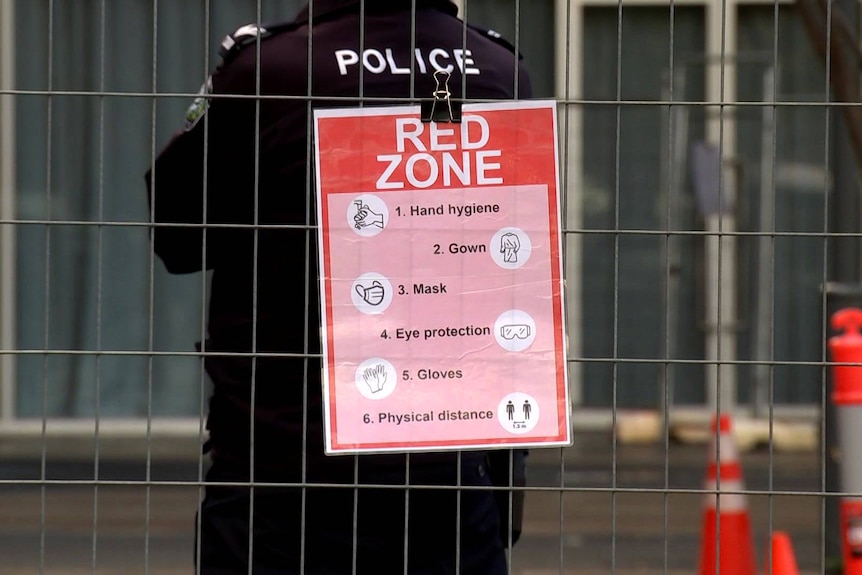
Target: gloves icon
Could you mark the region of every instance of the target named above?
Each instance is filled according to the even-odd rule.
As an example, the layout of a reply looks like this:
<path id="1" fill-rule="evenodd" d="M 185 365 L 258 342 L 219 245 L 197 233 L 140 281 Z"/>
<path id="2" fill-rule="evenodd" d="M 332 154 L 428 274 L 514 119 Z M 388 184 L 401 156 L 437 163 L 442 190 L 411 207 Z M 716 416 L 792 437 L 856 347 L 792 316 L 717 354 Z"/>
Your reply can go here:
<path id="1" fill-rule="evenodd" d="M 373 367 L 366 368 L 363 372 L 362 376 L 365 383 L 368 387 L 371 393 L 377 393 L 383 390 L 387 380 L 387 373 L 384 364 L 378 364 Z"/>

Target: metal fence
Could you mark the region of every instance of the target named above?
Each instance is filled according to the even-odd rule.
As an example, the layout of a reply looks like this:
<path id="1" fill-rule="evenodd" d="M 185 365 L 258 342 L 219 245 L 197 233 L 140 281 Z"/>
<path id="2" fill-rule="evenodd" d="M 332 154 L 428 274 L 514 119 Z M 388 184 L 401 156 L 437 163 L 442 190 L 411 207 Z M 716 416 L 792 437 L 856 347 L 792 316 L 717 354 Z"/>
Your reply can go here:
<path id="1" fill-rule="evenodd" d="M 703 504 L 712 417 L 718 413 L 734 414 L 758 571 L 766 569 L 769 535 L 776 530 L 791 533 L 802 572 L 829 572 L 840 562 L 837 467 L 829 396 L 828 317 L 839 307 L 859 304 L 859 139 L 857 6 L 849 2 L 690 0 L 665 3 L 607 0 L 460 0 L 465 19 L 500 31 L 525 56 L 537 96 L 558 101 L 570 389 L 575 430 L 574 447 L 535 450 L 530 457 L 523 538 L 510 553 L 511 573 L 682 573 L 697 570 L 705 526 Z M 205 334 L 208 276 L 170 276 L 152 255 L 143 175 L 215 64 L 220 37 L 243 23 L 292 19 L 301 1 L 0 0 L 0 573 L 192 573 L 194 523 L 206 460 L 200 453 L 209 385 L 193 343 Z"/>

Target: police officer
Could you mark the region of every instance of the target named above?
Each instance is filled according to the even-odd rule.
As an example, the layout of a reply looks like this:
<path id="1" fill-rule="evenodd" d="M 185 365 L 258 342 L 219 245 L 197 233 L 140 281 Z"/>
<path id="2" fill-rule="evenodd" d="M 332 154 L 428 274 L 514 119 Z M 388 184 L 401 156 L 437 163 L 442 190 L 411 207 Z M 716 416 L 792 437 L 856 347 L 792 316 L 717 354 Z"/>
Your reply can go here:
<path id="1" fill-rule="evenodd" d="M 172 274 L 213 270 L 207 338 L 200 346 L 213 387 L 207 420 L 208 484 L 199 515 L 197 564 L 202 574 L 246 574 L 251 563 L 256 574 L 381 573 L 495 575 L 507 572 L 504 547 L 518 535 L 509 531 L 508 507 L 498 505 L 492 491 L 468 487 L 491 485 L 491 472 L 505 474 L 522 467 L 523 459 L 493 464 L 484 452 L 442 453 L 324 457 L 323 449 L 320 348 L 314 209 L 311 188 L 309 115 L 310 108 L 405 103 L 429 97 L 435 88 L 434 71 L 447 70 L 453 98 L 483 100 L 531 97 L 528 77 L 515 50 L 494 32 L 470 27 L 457 17 L 457 6 L 446 0 L 313 0 L 291 23 L 243 26 L 221 43 L 222 61 L 188 111 L 184 127 L 159 154 L 147 178 L 155 251 Z M 409 487 L 464 485 L 464 490 Z"/>

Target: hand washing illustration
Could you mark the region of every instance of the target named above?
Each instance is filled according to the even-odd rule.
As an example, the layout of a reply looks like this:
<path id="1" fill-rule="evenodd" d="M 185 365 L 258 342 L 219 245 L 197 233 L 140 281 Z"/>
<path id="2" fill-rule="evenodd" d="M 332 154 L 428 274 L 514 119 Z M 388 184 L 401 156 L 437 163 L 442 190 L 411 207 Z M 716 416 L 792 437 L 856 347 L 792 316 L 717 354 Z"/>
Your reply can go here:
<path id="1" fill-rule="evenodd" d="M 354 204 L 356 211 L 355 215 L 353 216 L 354 222 L 354 227 L 359 230 L 372 226 L 382 230 L 384 226 L 384 219 L 382 213 L 378 213 L 372 210 L 367 203 L 365 203 L 361 200 L 356 200 Z"/>
<path id="2" fill-rule="evenodd" d="M 346 222 L 354 233 L 362 237 L 371 237 L 383 232 L 389 223 L 389 209 L 385 201 L 376 195 L 368 193 L 352 196 L 350 203 L 346 206 Z"/>

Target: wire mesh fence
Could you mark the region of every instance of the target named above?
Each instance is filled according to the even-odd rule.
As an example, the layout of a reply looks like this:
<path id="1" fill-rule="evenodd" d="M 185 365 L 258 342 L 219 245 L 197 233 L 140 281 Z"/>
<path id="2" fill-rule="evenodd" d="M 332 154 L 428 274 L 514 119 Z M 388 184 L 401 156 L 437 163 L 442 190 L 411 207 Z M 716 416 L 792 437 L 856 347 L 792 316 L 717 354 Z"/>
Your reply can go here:
<path id="1" fill-rule="evenodd" d="M 859 283 L 859 159 L 857 7 L 849 2 L 718 0 L 654 3 L 595 0 L 460 0 L 459 15 L 486 35 L 511 42 L 513 70 L 521 54 L 532 83 L 531 98 L 556 100 L 568 386 L 575 440 L 572 446 L 531 450 L 525 486 L 508 490 L 525 494 L 522 538 L 506 553 L 511 574 L 722 572 L 720 564 L 701 566 L 709 548 L 721 545 L 703 501 L 733 507 L 706 480 L 712 457 L 729 456 L 710 424 L 718 414 L 732 414 L 743 482 L 724 494 L 743 496 L 756 572 L 769 572 L 769 536 L 779 531 L 790 533 L 801 573 L 842 572 L 840 506 L 848 481 L 830 391 L 829 319 L 840 308 L 862 305 Z M 265 28 L 293 20 L 305 3 L 295 0 L 108 1 L 0 0 L 0 573 L 194 573 L 198 552 L 195 533 L 210 460 L 206 422 L 213 386 L 204 363 L 216 355 L 236 356 L 265 371 L 268 360 L 298 360 L 311 372 L 319 359 L 315 262 L 314 177 L 283 185 L 305 200 L 300 224 L 275 224 L 298 234 L 297 262 L 278 294 L 296 308 L 298 347 L 268 346 L 265 336 L 247 351 L 209 347 L 213 273 L 171 274 L 153 251 L 155 222 L 144 176 L 164 146 L 203 100 L 224 37 L 248 22 Z M 338 66 L 367 80 L 386 75 L 419 78 L 431 67 L 470 68 L 469 53 L 424 51 L 416 18 L 426 2 L 403 2 L 413 17 L 410 58 L 400 60 L 363 25 L 331 51 Z M 233 101 L 251 103 L 255 186 L 266 186 L 266 102 L 295 100 L 310 110 L 344 95 L 316 95 L 313 57 L 300 94 L 265 94 L 259 83 Z M 220 243 L 219 230 L 249 229 L 255 250 L 268 249 L 255 203 L 253 223 L 201 222 L 204 240 L 195 257 L 202 268 L 208 253 L 235 248 Z M 392 97 L 359 91 L 344 96 L 350 105 L 413 104 L 431 93 Z M 311 167 L 314 139 L 306 134 L 278 152 Z M 311 6 L 356 11 L 370 22 L 381 2 L 315 2 Z M 405 495 L 405 523 L 423 519 L 410 511 L 410 497 L 426 488 L 406 480 L 387 487 Z M 269 296 L 254 281 L 250 296 L 254 313 Z M 256 442 L 250 449 L 278 457 L 282 445 Z M 264 40 L 255 37 L 245 48 L 259 64 Z M 304 474 L 291 483 L 304 493 L 318 484 Z M 356 463 L 344 489 L 362 492 Z M 257 262 L 230 272 L 258 278 Z M 250 493 L 271 483 L 251 474 Z M 211 172 L 213 188 L 232 172 Z M 464 49 L 474 29 L 462 26 Z M 319 378 L 305 373 L 306 384 L 320 386 Z M 409 555 L 407 535 L 396 544 Z"/>

